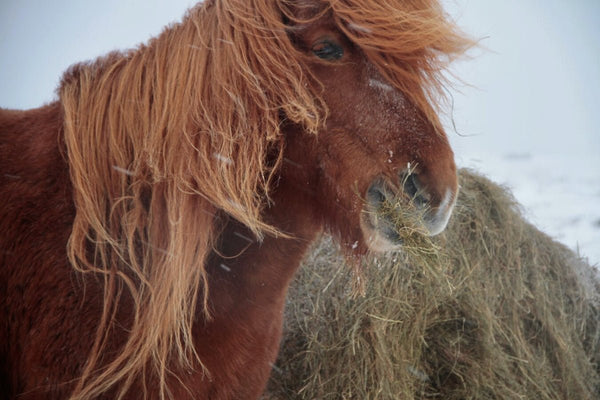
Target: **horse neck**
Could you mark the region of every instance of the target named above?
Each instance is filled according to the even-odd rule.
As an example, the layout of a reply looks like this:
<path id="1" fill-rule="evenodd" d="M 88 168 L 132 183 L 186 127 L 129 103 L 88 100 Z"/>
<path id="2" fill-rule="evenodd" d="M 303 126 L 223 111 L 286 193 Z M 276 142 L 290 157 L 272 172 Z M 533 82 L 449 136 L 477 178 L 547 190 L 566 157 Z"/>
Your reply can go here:
<path id="1" fill-rule="evenodd" d="M 283 308 L 287 288 L 309 247 L 321 230 L 321 224 L 312 209 L 310 199 L 304 199 L 290 187 L 279 187 L 272 196 L 272 204 L 265 213 L 265 221 L 291 237 L 267 235 L 262 241 L 258 241 L 246 227 L 235 221 L 228 221 L 220 237 L 217 248 L 209 260 L 209 269 L 211 277 L 211 297 L 216 314 L 220 312 L 229 312 L 241 301 L 263 306 L 267 304 Z"/>

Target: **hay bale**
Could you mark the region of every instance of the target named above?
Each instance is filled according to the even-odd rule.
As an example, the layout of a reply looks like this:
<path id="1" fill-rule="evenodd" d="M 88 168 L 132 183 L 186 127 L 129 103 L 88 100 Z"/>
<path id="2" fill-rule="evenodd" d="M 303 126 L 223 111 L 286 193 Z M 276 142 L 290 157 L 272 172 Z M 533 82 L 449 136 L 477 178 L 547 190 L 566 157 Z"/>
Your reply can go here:
<path id="1" fill-rule="evenodd" d="M 366 295 L 354 298 L 351 292 L 352 274 L 332 242 L 326 238 L 316 246 L 305 262 L 289 292 L 282 346 L 265 399 L 516 399 L 597 399 L 600 394 L 600 281 L 595 271 L 564 246 L 555 242 L 523 219 L 514 200 L 504 189 L 469 171 L 463 170 L 460 174 L 461 190 L 455 214 L 446 232 L 435 239 L 428 251 L 405 251 L 371 259 L 366 267 Z"/>

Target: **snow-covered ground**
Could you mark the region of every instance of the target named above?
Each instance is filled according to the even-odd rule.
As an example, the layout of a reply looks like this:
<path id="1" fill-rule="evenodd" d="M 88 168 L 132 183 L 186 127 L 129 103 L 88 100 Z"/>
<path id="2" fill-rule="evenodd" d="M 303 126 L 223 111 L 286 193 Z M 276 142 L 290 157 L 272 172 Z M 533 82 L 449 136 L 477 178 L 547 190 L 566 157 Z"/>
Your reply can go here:
<path id="1" fill-rule="evenodd" d="M 570 155 L 554 155 L 511 152 L 499 153 L 490 153 L 480 152 L 476 154 L 458 155 L 457 162 L 460 166 L 472 168 L 508 187 L 522 206 L 523 215 L 541 230 L 585 256 L 593 264 L 600 265 L 600 177 L 598 154 L 584 153 L 578 156 Z"/>
<path id="2" fill-rule="evenodd" d="M 474 59 L 457 65 L 456 74 L 472 87 L 459 85 L 459 91 L 454 92 L 452 115 L 456 130 L 448 122 L 448 132 L 454 147 L 459 166 L 469 166 L 510 187 L 524 208 L 526 216 L 541 229 L 588 257 L 591 263 L 600 264 L 600 105 L 600 1 L 596 0 L 538 0 L 518 1 L 442 0 L 464 30 L 481 39 L 482 48 L 473 53 Z M 0 107 L 32 108 L 51 100 L 61 74 L 72 63 L 96 57 L 114 49 L 129 48 L 159 33 L 164 25 L 180 18 L 194 0 L 107 0 L 102 2 L 75 0 L 5 0 L 0 3 Z"/>

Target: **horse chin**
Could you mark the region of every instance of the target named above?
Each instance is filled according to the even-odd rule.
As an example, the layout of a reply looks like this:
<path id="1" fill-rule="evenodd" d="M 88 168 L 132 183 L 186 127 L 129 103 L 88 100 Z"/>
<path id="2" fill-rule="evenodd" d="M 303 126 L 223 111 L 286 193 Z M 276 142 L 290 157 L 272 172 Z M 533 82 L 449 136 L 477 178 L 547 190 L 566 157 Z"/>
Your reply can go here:
<path id="1" fill-rule="evenodd" d="M 364 211 L 360 223 L 361 230 L 366 243 L 370 251 L 377 252 L 383 252 L 396 251 L 402 248 L 403 243 L 398 233 L 393 227 L 392 223 L 386 219 L 378 216 L 371 211 Z"/>

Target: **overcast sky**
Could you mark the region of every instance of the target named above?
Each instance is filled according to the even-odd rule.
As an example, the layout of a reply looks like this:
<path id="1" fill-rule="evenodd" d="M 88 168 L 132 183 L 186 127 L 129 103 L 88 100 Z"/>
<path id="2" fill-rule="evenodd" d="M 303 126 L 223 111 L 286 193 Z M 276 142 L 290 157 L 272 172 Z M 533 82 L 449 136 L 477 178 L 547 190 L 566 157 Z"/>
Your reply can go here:
<path id="1" fill-rule="evenodd" d="M 575 152 L 592 150 L 600 154 L 600 113 L 598 97 L 600 93 L 600 0 L 505 0 L 499 1 L 477 0 L 447 0 L 448 7 L 466 31 L 480 39 L 485 50 L 475 53 L 478 58 L 460 64 L 458 74 L 477 89 L 464 88 L 464 95 L 456 95 L 455 120 L 461 134 L 478 136 L 456 141 L 469 148 L 479 148 L 484 144 L 496 149 L 518 152 Z"/>

